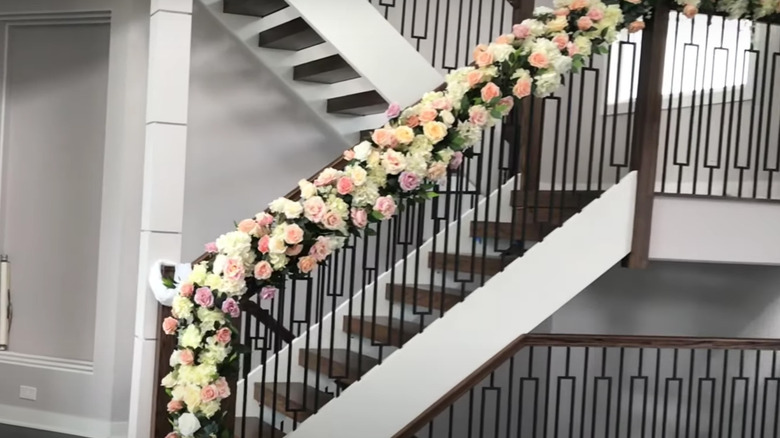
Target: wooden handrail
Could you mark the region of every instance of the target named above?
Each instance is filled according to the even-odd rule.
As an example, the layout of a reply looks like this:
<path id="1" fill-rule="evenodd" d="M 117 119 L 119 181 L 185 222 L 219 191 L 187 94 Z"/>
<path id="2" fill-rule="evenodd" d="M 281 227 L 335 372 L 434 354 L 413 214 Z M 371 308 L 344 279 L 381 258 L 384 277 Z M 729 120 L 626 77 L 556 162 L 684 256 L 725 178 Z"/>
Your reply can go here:
<path id="1" fill-rule="evenodd" d="M 440 398 L 397 433 L 392 438 L 410 438 L 438 416 L 470 390 L 476 386 L 523 349 L 527 347 L 633 348 L 655 348 L 659 349 L 670 348 L 696 349 L 747 350 L 780 350 L 780 339 L 696 337 L 666 336 L 590 335 L 563 334 L 525 334 L 518 337 Z"/>

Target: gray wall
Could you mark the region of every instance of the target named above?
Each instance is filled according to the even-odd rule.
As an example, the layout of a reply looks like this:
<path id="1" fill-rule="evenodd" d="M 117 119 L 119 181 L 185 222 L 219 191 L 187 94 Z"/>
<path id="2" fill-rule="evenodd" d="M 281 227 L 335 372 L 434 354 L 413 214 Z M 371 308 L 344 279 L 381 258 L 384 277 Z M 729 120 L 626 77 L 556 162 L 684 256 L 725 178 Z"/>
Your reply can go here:
<path id="1" fill-rule="evenodd" d="M 332 134 L 291 91 L 223 29 L 197 2 L 193 16 L 193 33 L 187 157 L 183 258 L 190 259 L 203 253 L 203 244 L 230 230 L 234 221 L 251 216 L 265 208 L 269 202 L 296 187 L 299 180 L 308 177 L 336 158 L 346 147 L 344 140 Z"/>

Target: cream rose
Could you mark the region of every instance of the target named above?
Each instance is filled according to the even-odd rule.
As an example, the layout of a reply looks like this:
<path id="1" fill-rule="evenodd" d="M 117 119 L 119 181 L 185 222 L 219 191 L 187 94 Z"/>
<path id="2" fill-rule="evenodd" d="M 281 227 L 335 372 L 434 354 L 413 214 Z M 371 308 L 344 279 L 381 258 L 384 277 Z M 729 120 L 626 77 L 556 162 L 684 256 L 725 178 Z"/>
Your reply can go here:
<path id="1" fill-rule="evenodd" d="M 408 144 L 412 142 L 414 138 L 414 131 L 407 126 L 401 126 L 395 129 L 395 135 L 397 139 L 400 144 Z"/>
<path id="2" fill-rule="evenodd" d="M 394 175 L 398 174 L 404 170 L 406 166 L 406 160 L 403 154 L 394 150 L 387 150 L 382 157 L 382 165 L 385 170 L 388 174 Z M 439 123 L 437 122 L 430 122 L 433 123 Z"/>
<path id="3" fill-rule="evenodd" d="M 302 180 L 298 182 L 301 193 L 301 197 L 305 200 L 317 195 L 317 188 L 314 184 L 307 180 Z"/>
<path id="4" fill-rule="evenodd" d="M 440 122 L 429 122 L 423 125 L 423 131 L 425 135 L 431 142 L 435 144 L 443 140 L 447 135 L 447 128 L 445 124 Z"/>
<path id="5" fill-rule="evenodd" d="M 269 252 L 272 254 L 282 254 L 286 251 L 287 247 L 283 238 L 278 236 L 270 237 L 268 245 L 269 247 Z"/>

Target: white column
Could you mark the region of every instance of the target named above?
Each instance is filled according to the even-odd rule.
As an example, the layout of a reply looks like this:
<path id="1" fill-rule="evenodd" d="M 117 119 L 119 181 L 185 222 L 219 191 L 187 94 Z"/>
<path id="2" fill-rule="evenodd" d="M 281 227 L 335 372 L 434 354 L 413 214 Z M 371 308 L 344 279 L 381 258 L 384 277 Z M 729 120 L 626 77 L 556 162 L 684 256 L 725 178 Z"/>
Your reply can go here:
<path id="1" fill-rule="evenodd" d="M 157 325 L 157 304 L 147 285 L 148 270 L 153 261 L 160 259 L 179 261 L 180 257 L 183 210 L 190 58 L 192 0 L 152 0 L 150 13 L 149 54 L 142 209 L 140 235 L 136 318 L 128 438 L 145 437 L 150 433 L 153 396 L 156 340 L 159 332 Z"/>

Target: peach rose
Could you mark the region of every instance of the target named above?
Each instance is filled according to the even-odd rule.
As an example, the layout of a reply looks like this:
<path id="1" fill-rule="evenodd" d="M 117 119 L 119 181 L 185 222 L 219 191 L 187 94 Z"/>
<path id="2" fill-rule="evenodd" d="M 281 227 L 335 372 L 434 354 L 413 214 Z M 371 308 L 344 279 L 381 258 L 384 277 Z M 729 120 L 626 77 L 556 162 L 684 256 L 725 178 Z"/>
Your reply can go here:
<path id="1" fill-rule="evenodd" d="M 238 230 L 244 233 L 251 235 L 257 235 L 258 225 L 256 221 L 251 219 L 243 219 L 238 225 Z"/>
<path id="2" fill-rule="evenodd" d="M 500 36 L 496 38 L 495 43 L 498 44 L 511 44 L 514 40 L 514 35 L 510 34 L 506 34 Z"/>
<path id="3" fill-rule="evenodd" d="M 434 144 L 439 142 L 447 136 L 448 130 L 446 125 L 440 122 L 429 122 L 423 125 L 423 129 L 424 135 Z"/>
<path id="4" fill-rule="evenodd" d="M 507 96 L 502 98 L 499 102 L 499 106 L 503 107 L 503 114 L 505 115 L 509 113 L 513 108 L 514 104 L 514 100 L 511 96 Z"/>
<path id="5" fill-rule="evenodd" d="M 218 393 L 218 397 L 221 399 L 225 399 L 229 397 L 231 393 L 229 387 L 228 383 L 224 377 L 220 377 L 214 385 L 217 389 Z"/>
<path id="6" fill-rule="evenodd" d="M 175 432 L 170 432 L 164 437 L 167 438 L 180 438 L 180 436 Z"/>
<path id="7" fill-rule="evenodd" d="M 584 16 L 580 18 L 577 20 L 578 29 L 582 31 L 586 31 L 592 28 L 593 24 L 592 20 L 588 17 Z"/>
<path id="8" fill-rule="evenodd" d="M 372 135 L 372 139 L 374 142 L 376 144 L 383 147 L 395 147 L 397 144 L 397 140 L 393 129 L 385 128 L 381 128 L 374 131 Z"/>
<path id="9" fill-rule="evenodd" d="M 267 213 L 259 213 L 255 218 L 259 226 L 264 227 L 266 227 L 272 224 L 274 219 L 273 216 Z"/>
<path id="10" fill-rule="evenodd" d="M 586 8 L 589 4 L 589 0 L 574 0 L 570 5 L 569 7 L 572 11 L 581 9 Z"/>
<path id="11" fill-rule="evenodd" d="M 320 236 L 310 249 L 309 254 L 313 257 L 318 261 L 323 261 L 330 253 L 330 247 L 328 238 L 324 236 Z"/>
<path id="12" fill-rule="evenodd" d="M 374 210 L 379 212 L 386 220 L 392 217 L 396 210 L 396 204 L 394 200 L 391 196 L 384 196 L 377 199 L 373 208 Z"/>
<path id="13" fill-rule="evenodd" d="M 335 212 L 329 211 L 324 217 L 322 221 L 323 226 L 327 229 L 332 230 L 337 230 L 343 228 L 344 222 L 342 218 L 337 214 Z"/>
<path id="14" fill-rule="evenodd" d="M 254 270 L 254 275 L 256 279 L 262 280 L 266 280 L 270 278 L 273 272 L 273 269 L 269 262 L 263 260 L 256 264 Z"/>
<path id="15" fill-rule="evenodd" d="M 427 123 L 435 120 L 438 116 L 438 111 L 431 107 L 425 107 L 420 113 L 419 118 L 422 123 Z"/>
<path id="16" fill-rule="evenodd" d="M 349 149 L 347 150 L 345 150 L 343 154 L 344 159 L 348 161 L 352 161 L 355 157 L 355 154 L 353 150 Z"/>
<path id="17" fill-rule="evenodd" d="M 411 128 L 415 128 L 415 127 L 419 126 L 420 122 L 419 117 L 416 115 L 412 115 L 408 117 L 406 121 L 406 125 Z"/>
<path id="18" fill-rule="evenodd" d="M 562 50 L 566 48 L 566 46 L 569 42 L 569 38 L 568 34 L 564 33 L 560 33 L 555 36 L 552 40 L 553 43 L 557 46 L 559 50 Z"/>
<path id="19" fill-rule="evenodd" d="M 485 44 L 478 44 L 474 49 L 472 54 L 474 59 L 477 59 L 480 55 L 488 50 L 488 46 Z"/>
<path id="20" fill-rule="evenodd" d="M 201 391 L 201 400 L 205 403 L 212 401 L 216 399 L 218 395 L 218 391 L 214 385 L 209 385 L 204 387 Z"/>
<path id="21" fill-rule="evenodd" d="M 641 31 L 645 28 L 645 23 L 642 21 L 635 21 L 631 23 L 630 23 L 628 27 L 629 34 L 630 33 L 635 33 Z"/>
<path id="22" fill-rule="evenodd" d="M 215 337 L 217 341 L 218 342 L 222 344 L 227 344 L 231 341 L 232 335 L 231 331 L 228 327 L 223 327 L 218 330 L 215 336 Z"/>
<path id="23" fill-rule="evenodd" d="M 520 78 L 517 82 L 513 88 L 513 94 L 518 98 L 523 98 L 530 95 L 531 93 L 532 84 L 530 79 Z"/>
<path id="24" fill-rule="evenodd" d="M 303 205 L 304 209 L 304 216 L 311 221 L 317 223 L 321 222 L 327 210 L 325 203 L 321 197 L 315 196 L 305 201 Z"/>
<path id="25" fill-rule="evenodd" d="M 292 247 L 290 247 L 286 250 L 285 254 L 288 256 L 292 257 L 296 256 L 300 254 L 303 248 L 303 245 L 299 244 Z"/>
<path id="26" fill-rule="evenodd" d="M 469 109 L 469 121 L 479 126 L 484 126 L 488 123 L 490 119 L 490 115 L 488 111 L 484 106 L 480 105 L 476 105 Z"/>
<path id="27" fill-rule="evenodd" d="M 485 67 L 493 64 L 494 60 L 493 56 L 490 52 L 486 51 L 485 52 L 481 52 L 475 60 L 477 65 L 480 67 Z"/>
<path id="28" fill-rule="evenodd" d="M 432 103 L 433 108 L 437 109 L 438 110 L 444 110 L 448 111 L 452 110 L 452 104 L 451 102 L 448 98 L 442 97 L 434 100 Z"/>
<path id="29" fill-rule="evenodd" d="M 499 87 L 494 83 L 490 82 L 483 87 L 481 91 L 481 96 L 483 101 L 487 103 L 491 101 L 495 98 L 501 97 L 501 91 Z"/>
<path id="30" fill-rule="evenodd" d="M 230 258 L 227 262 L 225 267 L 223 271 L 223 277 L 227 279 L 232 281 L 236 281 L 240 280 L 244 278 L 245 270 L 243 263 L 240 259 Z"/>
<path id="31" fill-rule="evenodd" d="M 181 285 L 180 291 L 180 295 L 184 297 L 188 298 L 192 296 L 194 292 L 194 286 L 191 282 L 186 282 Z"/>
<path id="32" fill-rule="evenodd" d="M 340 195 L 347 195 L 351 193 L 354 189 L 354 184 L 349 177 L 343 177 L 338 180 L 337 186 L 337 190 Z"/>
<path id="33" fill-rule="evenodd" d="M 350 215 L 353 225 L 358 228 L 363 228 L 367 225 L 368 221 L 367 212 L 363 209 L 353 208 L 350 213 Z"/>
<path id="34" fill-rule="evenodd" d="M 604 17 L 604 12 L 600 9 L 592 9 L 588 12 L 587 17 L 594 21 L 599 21 L 603 19 Z"/>
<path id="35" fill-rule="evenodd" d="M 261 237 L 258 242 L 258 251 L 263 254 L 265 254 L 269 252 L 269 241 L 270 239 L 268 235 L 264 235 L 266 236 Z"/>
<path id="36" fill-rule="evenodd" d="M 194 355 L 193 351 L 188 349 L 183 349 L 185 350 L 180 350 L 180 357 L 179 359 L 182 365 L 189 366 L 193 364 L 194 362 Z"/>
<path id="37" fill-rule="evenodd" d="M 428 168 L 428 178 L 433 181 L 439 181 L 443 179 L 446 175 L 447 169 L 447 164 L 440 162 L 435 162 Z"/>
<path id="38" fill-rule="evenodd" d="M 169 335 L 173 335 L 176 331 L 178 327 L 178 320 L 174 318 L 170 317 L 166 317 L 163 322 L 162 327 L 165 334 Z"/>
<path id="39" fill-rule="evenodd" d="M 483 81 L 483 72 L 479 70 L 471 70 L 467 75 L 467 81 L 470 87 L 473 88 L 477 85 Z"/>
<path id="40" fill-rule="evenodd" d="M 565 17 L 569 15 L 570 14 L 570 10 L 567 8 L 563 7 L 555 10 L 554 13 L 557 16 L 563 16 Z"/>
<path id="41" fill-rule="evenodd" d="M 295 245 L 301 242 L 303 239 L 304 231 L 296 224 L 290 224 L 285 227 L 284 232 L 284 238 L 285 242 L 289 245 Z"/>
<path id="42" fill-rule="evenodd" d="M 545 68 L 548 66 L 549 62 L 548 58 L 546 54 L 542 52 L 533 52 L 529 57 L 528 61 L 533 67 L 540 68 Z"/>
<path id="43" fill-rule="evenodd" d="M 180 411 L 184 407 L 182 402 L 179 400 L 171 400 L 167 405 L 167 412 L 170 413 L 174 413 Z"/>
<path id="44" fill-rule="evenodd" d="M 297 265 L 301 273 L 308 273 L 312 271 L 316 267 L 318 262 L 314 257 L 310 256 L 304 256 L 299 259 Z"/>
<path id="45" fill-rule="evenodd" d="M 691 19 L 697 15 L 699 11 L 697 7 L 691 4 L 687 4 L 683 9 L 683 13 L 687 18 Z"/>
<path id="46" fill-rule="evenodd" d="M 318 175 L 314 182 L 315 186 L 320 187 L 329 185 L 333 182 L 340 177 L 340 172 L 333 168 L 326 168 Z"/>

